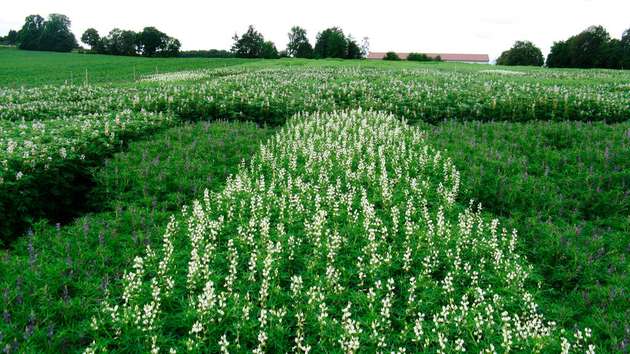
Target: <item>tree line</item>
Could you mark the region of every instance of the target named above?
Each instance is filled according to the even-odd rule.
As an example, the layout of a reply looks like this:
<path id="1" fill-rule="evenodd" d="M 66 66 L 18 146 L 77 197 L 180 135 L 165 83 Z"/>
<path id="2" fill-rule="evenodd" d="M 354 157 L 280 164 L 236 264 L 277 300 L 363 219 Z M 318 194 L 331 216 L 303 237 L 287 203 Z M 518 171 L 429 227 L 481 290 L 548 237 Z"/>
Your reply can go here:
<path id="1" fill-rule="evenodd" d="M 10 30 L 6 36 L 0 36 L 0 44 L 5 45 L 15 45 L 17 44 L 17 40 L 18 32 L 14 30 Z"/>
<path id="2" fill-rule="evenodd" d="M 426 54 L 422 53 L 413 52 L 408 54 L 405 60 L 410 61 L 419 61 L 423 62 L 430 61 L 442 61 L 441 56 L 431 57 Z M 402 60 L 396 52 L 391 51 L 386 53 L 382 60 L 394 61 L 398 61 Z"/>
<path id="3" fill-rule="evenodd" d="M 60 52 L 68 52 L 78 47 L 78 44 L 74 35 L 70 30 L 71 21 L 68 17 L 62 14 L 50 14 L 46 20 L 39 15 L 31 15 L 26 17 L 24 25 L 19 31 L 11 30 L 3 40 L 6 44 L 17 45 L 19 49 L 30 50 L 55 51 Z"/>
<path id="4" fill-rule="evenodd" d="M 572 36 L 564 41 L 559 41 L 554 43 L 547 59 L 547 67 L 597 68 L 626 69 L 630 68 L 630 27 L 623 33 L 621 39 L 612 38 L 605 28 L 601 26 L 592 26 L 576 35 Z"/>
<path id="5" fill-rule="evenodd" d="M 603 26 L 591 26 L 578 34 L 570 37 L 566 40 L 554 42 L 550 52 L 545 62 L 541 50 L 529 41 L 518 41 L 508 50 L 504 51 L 497 60 L 497 65 L 523 65 L 540 66 L 544 64 L 548 67 L 559 68 L 595 68 L 626 69 L 630 68 L 630 28 L 623 32 L 621 39 L 612 38 Z"/>
<path id="6" fill-rule="evenodd" d="M 90 28 L 83 33 L 81 41 L 91 47 L 91 52 L 102 54 L 123 55 L 164 56 L 163 57 L 177 56 L 181 45 L 180 41 L 165 34 L 154 27 L 145 27 L 141 32 L 137 32 L 115 28 L 107 36 L 101 37 L 96 29 Z M 46 20 L 39 15 L 31 15 L 26 17 L 24 25 L 19 31 L 12 30 L 4 37 L 0 37 L 0 43 L 11 45 L 17 45 L 18 49 L 29 50 L 69 52 L 80 47 L 74 35 L 70 30 L 71 22 L 69 18 L 62 14 L 50 14 Z"/>
<path id="7" fill-rule="evenodd" d="M 234 42 L 230 51 L 237 57 L 242 58 L 265 58 L 270 59 L 282 57 L 309 58 L 326 58 L 357 59 L 364 58 L 367 54 L 369 46 L 368 39 L 364 38 L 361 45 L 350 35 L 345 35 L 342 29 L 338 27 L 330 27 L 317 34 L 315 46 L 312 46 L 308 39 L 306 30 L 300 26 L 295 26 L 290 29 L 286 51 L 278 51 L 274 43 L 270 41 L 266 41 L 263 35 L 255 29 L 253 25 L 250 25 L 245 33 L 240 36 L 236 34 L 233 38 Z"/>
<path id="8" fill-rule="evenodd" d="M 142 31 L 136 32 L 129 30 L 123 30 L 116 28 L 110 31 L 107 36 L 101 37 L 96 29 L 92 28 L 87 29 L 81 37 L 81 41 L 91 47 L 91 51 L 98 54 L 121 55 L 131 56 L 140 55 L 150 57 L 171 57 L 178 56 L 181 45 L 179 40 L 168 35 L 154 27 L 145 27 Z"/>

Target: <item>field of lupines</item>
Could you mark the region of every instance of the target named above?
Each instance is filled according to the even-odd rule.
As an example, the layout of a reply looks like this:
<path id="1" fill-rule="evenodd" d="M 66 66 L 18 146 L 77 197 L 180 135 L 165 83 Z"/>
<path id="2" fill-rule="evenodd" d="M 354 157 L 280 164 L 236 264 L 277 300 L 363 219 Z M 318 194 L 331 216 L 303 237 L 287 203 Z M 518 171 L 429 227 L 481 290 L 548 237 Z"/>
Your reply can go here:
<path id="1" fill-rule="evenodd" d="M 630 209 L 630 122 L 614 124 L 571 122 L 489 123 L 468 123 L 448 122 L 435 126 L 425 126 L 431 137 L 432 144 L 454 160 L 455 166 L 460 166 L 465 187 L 461 190 L 462 200 L 473 199 L 480 202 L 486 210 L 500 217 L 504 224 L 518 229 L 522 245 L 519 252 L 536 265 L 535 273 L 544 288 L 540 304 L 544 312 L 566 327 L 571 327 L 579 324 L 594 328 L 598 343 L 606 343 L 610 351 L 624 351 L 630 344 L 630 293 Z"/>
<path id="2" fill-rule="evenodd" d="M 94 340 L 86 353 L 125 349 L 137 352 L 224 352 L 248 350 L 255 352 L 420 352 L 492 352 L 543 350 L 593 352 L 588 328 L 565 334 L 541 315 L 527 287 L 530 267 L 515 251 L 517 234 L 500 228 L 497 220 L 486 220 L 474 204 L 463 210 L 454 204 L 460 187 L 459 173 L 451 161 L 427 145 L 425 134 L 391 114 L 359 111 L 298 115 L 254 156 L 251 164 L 230 178 L 223 192 L 210 194 L 182 210 L 181 222 L 173 217 L 166 228 L 161 248 L 147 247 L 146 255 L 135 258 L 133 266 L 123 275 L 123 288 L 106 294 L 101 313 L 93 319 Z"/>
<path id="3" fill-rule="evenodd" d="M 628 312 L 627 263 L 627 176 L 623 173 L 630 159 L 624 134 L 630 114 L 630 74 L 612 71 L 497 70 L 488 66 L 417 65 L 352 62 L 280 61 L 146 76 L 133 85 L 63 86 L 0 89 L 0 212 L 4 212 L 2 240 L 8 245 L 32 224 L 31 234 L 0 256 L 0 266 L 10 268 L 0 280 L 3 297 L 0 346 L 4 351 L 259 351 L 371 351 L 390 352 L 515 351 L 572 352 L 628 350 L 630 327 L 622 322 Z M 189 121 L 210 119 L 240 120 L 285 127 L 231 177 L 223 190 L 212 179 L 164 180 L 163 176 L 191 169 L 185 154 L 167 162 L 131 151 L 130 159 L 148 167 L 139 174 L 126 172 L 134 163 L 114 164 L 115 172 L 99 173 L 104 160 L 115 151 L 125 151 L 130 140 L 147 138 L 154 132 Z M 563 180 L 563 169 L 572 166 L 540 152 L 546 147 L 525 142 L 540 138 L 572 144 L 586 136 L 585 147 L 575 146 L 576 169 L 583 180 Z M 43 218 L 62 223 L 88 210 L 101 210 L 112 210 L 97 235 L 78 222 L 56 227 L 33 223 Z M 568 230 L 570 222 L 584 221 L 579 230 L 598 230 L 593 240 L 609 237 L 602 242 L 565 241 L 566 231 L 553 232 L 531 221 L 535 212 L 539 219 L 548 214 L 547 224 Z M 597 219 L 597 228 L 581 213 L 554 212 L 556 205 L 566 209 L 618 209 L 616 215 Z M 460 128 L 471 122 L 506 140 L 520 138 L 517 150 L 498 139 L 475 140 L 476 129 Z M 580 188 L 584 182 L 613 199 L 558 193 L 563 188 Z M 156 225 L 141 238 L 128 219 L 136 214 Z M 62 255 L 68 253 L 52 235 L 63 235 L 76 244 L 75 261 Z M 621 134 L 613 139 L 607 129 L 580 128 L 579 123 L 592 121 Z M 63 275 L 85 261 L 81 282 Z M 577 295 L 587 300 L 571 314 L 563 312 Z M 541 121 L 576 122 L 551 124 L 545 136 L 535 135 Z M 596 156 L 598 138 L 606 142 L 604 162 Z M 549 191 L 541 202 L 533 199 L 540 184 Z M 207 186 L 214 190 L 199 202 L 191 202 Z M 610 276 L 582 272 L 594 264 Z M 511 230 L 503 231 L 488 212 L 500 217 Z M 110 259 L 123 244 L 127 248 L 115 262 Z M 542 168 L 545 172 L 538 180 L 527 177 Z M 468 200 L 472 198 L 483 203 L 485 212 Z M 94 264 L 94 251 L 80 252 L 95 247 L 100 264 Z M 132 184 L 147 178 L 140 192 Z M 572 252 L 574 267 L 563 267 Z M 52 265 L 46 271 L 39 261 L 45 259 Z M 494 173 L 479 175 L 479 165 Z M 48 301 L 61 301 L 55 308 L 47 308 Z M 115 239 L 102 240 L 113 228 Z M 515 120 L 528 129 L 512 129 Z M 424 133 L 406 123 L 423 125 Z M 188 206 L 170 216 L 173 207 Z M 605 229 L 611 219 L 619 227 Z M 72 307 L 72 320 L 63 311 Z M 512 228 L 526 235 L 519 239 Z"/>
<path id="4" fill-rule="evenodd" d="M 86 184 L 90 185 L 87 175 L 88 169 L 97 165 L 108 155 L 120 148 L 126 140 L 139 137 L 174 124 L 172 116 L 160 113 L 134 112 L 126 110 L 119 112 L 90 114 L 42 120 L 16 121 L 0 120 L 0 149 L 3 153 L 0 159 L 0 190 L 3 194 L 0 198 L 0 212 L 4 216 L 0 221 L 0 241 L 12 241 L 31 222 L 40 218 L 49 218 L 59 221 L 64 221 L 69 217 L 78 215 L 72 211 L 79 204 L 87 191 Z"/>
<path id="5" fill-rule="evenodd" d="M 620 122 L 630 118 L 630 75 L 622 74 L 616 81 L 583 78 L 579 83 L 563 78 L 543 78 L 539 73 L 520 76 L 516 78 L 479 72 L 464 72 L 429 69 L 402 69 L 334 67 L 307 68 L 299 67 L 277 68 L 241 67 L 150 76 L 143 82 L 159 83 L 155 85 L 146 84 L 130 88 L 110 87 L 54 86 L 5 90 L 0 95 L 2 100 L 0 120 L 36 120 L 65 115 L 72 115 L 126 109 L 160 112 L 170 111 L 184 118 L 194 119 L 200 116 L 255 119 L 272 124 L 282 123 L 291 115 L 301 111 L 333 110 L 359 107 L 386 111 L 407 117 L 410 122 L 424 121 L 434 123 L 445 119 L 529 121 L 534 120 L 567 120 Z"/>
<path id="6" fill-rule="evenodd" d="M 63 151 L 74 151 L 77 145 L 89 146 L 96 151 L 95 159 L 100 162 L 102 149 L 94 146 L 91 141 L 106 138 L 112 129 L 119 128 L 128 133 L 131 128 L 103 123 L 95 114 L 114 116 L 118 112 L 135 112 L 140 115 L 139 122 L 146 118 L 148 111 L 160 115 L 155 119 L 163 123 L 180 119 L 195 120 L 205 117 L 256 121 L 261 124 L 280 125 L 291 115 L 303 111 L 331 111 L 358 107 L 390 112 L 414 122 L 420 121 L 434 123 L 447 119 L 464 120 L 505 120 L 509 121 L 564 120 L 620 122 L 630 118 L 630 91 L 625 80 L 611 81 L 607 76 L 598 80 L 594 74 L 593 84 L 561 84 L 549 78 L 540 83 L 536 72 L 522 82 L 486 71 L 459 72 L 430 69 L 399 69 L 331 67 L 309 68 L 296 67 L 282 68 L 237 68 L 231 68 L 147 76 L 145 81 L 159 84 L 141 84 L 135 87 L 73 86 L 10 89 L 0 92 L 1 151 L 0 190 L 20 188 L 25 171 L 23 165 L 33 165 L 32 156 L 43 156 L 73 167 L 64 161 Z M 0 203 L 0 210 L 22 210 L 13 193 L 6 192 Z M 33 216 L 47 217 L 46 211 L 34 210 L 16 218 L 18 228 Z M 51 144 L 35 144 L 25 130 L 35 129 Z M 50 120 L 64 124 L 63 131 L 38 128 Z M 89 133 L 82 132 L 79 138 L 68 138 L 65 130 L 80 131 L 91 129 Z M 11 161 L 21 151 L 29 151 L 23 156 L 24 163 Z M 69 191 L 59 194 L 71 196 L 77 193 Z M 43 201 L 48 197 L 45 192 L 40 194 Z M 25 198 L 26 203 L 33 204 L 32 199 Z M 5 241 L 11 237 L 3 231 Z M 10 227 L 8 233 L 14 233 L 16 229 Z M 86 155 L 79 150 L 78 156 Z"/>

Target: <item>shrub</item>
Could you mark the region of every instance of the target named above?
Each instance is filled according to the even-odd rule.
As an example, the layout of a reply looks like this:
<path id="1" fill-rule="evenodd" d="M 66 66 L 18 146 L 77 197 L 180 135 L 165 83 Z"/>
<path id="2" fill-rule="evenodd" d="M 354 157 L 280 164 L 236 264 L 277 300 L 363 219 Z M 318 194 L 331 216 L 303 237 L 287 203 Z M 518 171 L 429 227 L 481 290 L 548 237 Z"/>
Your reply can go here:
<path id="1" fill-rule="evenodd" d="M 423 53 L 410 53 L 407 58 L 408 61 L 432 61 L 433 59 Z"/>
<path id="2" fill-rule="evenodd" d="M 397 53 L 395 52 L 389 51 L 391 52 L 387 52 L 383 59 L 384 60 L 398 61 L 401 60 Z"/>

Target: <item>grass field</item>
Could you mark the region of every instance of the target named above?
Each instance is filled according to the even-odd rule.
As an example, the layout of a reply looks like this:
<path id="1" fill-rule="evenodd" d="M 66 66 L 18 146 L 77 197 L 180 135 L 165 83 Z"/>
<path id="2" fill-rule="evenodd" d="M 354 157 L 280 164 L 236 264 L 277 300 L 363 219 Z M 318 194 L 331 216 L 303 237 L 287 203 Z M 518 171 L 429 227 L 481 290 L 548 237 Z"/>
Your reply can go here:
<path id="1" fill-rule="evenodd" d="M 185 58 L 174 60 L 163 58 L 146 58 L 67 53 L 58 53 L 30 51 L 21 51 L 14 48 L 0 46 L 0 85 L 4 87 L 12 87 L 68 84 L 81 85 L 87 83 L 91 84 L 104 83 L 129 83 L 140 79 L 143 75 L 176 71 L 181 70 L 190 70 L 204 68 L 218 68 L 241 64 L 248 61 L 235 59 L 217 59 Z"/>
<path id="2" fill-rule="evenodd" d="M 606 70 L 556 70 L 445 63 L 316 60 L 156 59 L 28 52 L 0 47 L 0 205 L 3 249 L 0 253 L 0 350 L 7 352 L 158 351 L 369 352 L 468 351 L 627 352 L 630 347 L 628 255 L 630 247 L 630 72 Z M 88 68 L 89 82 L 67 80 L 68 73 Z"/>

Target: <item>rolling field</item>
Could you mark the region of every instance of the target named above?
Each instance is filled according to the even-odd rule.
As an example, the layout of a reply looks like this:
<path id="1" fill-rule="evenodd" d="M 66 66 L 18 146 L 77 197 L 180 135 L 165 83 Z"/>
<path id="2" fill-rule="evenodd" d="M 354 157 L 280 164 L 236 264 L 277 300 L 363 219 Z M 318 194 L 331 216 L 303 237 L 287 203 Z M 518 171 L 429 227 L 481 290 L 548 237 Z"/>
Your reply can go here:
<path id="1" fill-rule="evenodd" d="M 484 352 L 624 352 L 630 349 L 629 249 L 630 245 L 630 72 L 605 70 L 498 69 L 490 65 L 321 60 L 154 59 L 28 52 L 0 48 L 0 243 L 1 292 L 0 349 L 9 352 L 190 352 L 247 351 L 270 352 Z M 94 81 L 68 81 L 65 74 L 87 68 Z"/>

